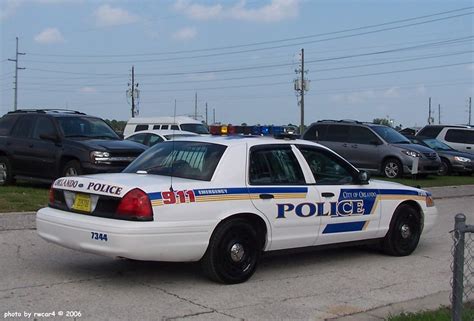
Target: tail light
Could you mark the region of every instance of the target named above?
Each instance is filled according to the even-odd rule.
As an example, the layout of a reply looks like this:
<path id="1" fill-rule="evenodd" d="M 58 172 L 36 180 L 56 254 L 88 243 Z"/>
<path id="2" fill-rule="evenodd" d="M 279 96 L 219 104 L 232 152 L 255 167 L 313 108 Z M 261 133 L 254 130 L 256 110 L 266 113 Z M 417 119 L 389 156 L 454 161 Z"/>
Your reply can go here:
<path id="1" fill-rule="evenodd" d="M 435 206 L 434 201 L 432 197 L 433 196 L 428 196 L 430 195 L 426 196 L 426 205 L 427 207 L 431 207 Z"/>
<path id="2" fill-rule="evenodd" d="M 52 184 L 49 190 L 49 205 L 53 205 L 55 200 L 54 194 L 54 190 Z"/>
<path id="3" fill-rule="evenodd" d="M 123 197 L 118 206 L 115 213 L 117 218 L 132 220 L 149 221 L 153 220 L 153 213 L 150 201 L 147 194 L 141 190 L 136 188 L 130 191 Z"/>

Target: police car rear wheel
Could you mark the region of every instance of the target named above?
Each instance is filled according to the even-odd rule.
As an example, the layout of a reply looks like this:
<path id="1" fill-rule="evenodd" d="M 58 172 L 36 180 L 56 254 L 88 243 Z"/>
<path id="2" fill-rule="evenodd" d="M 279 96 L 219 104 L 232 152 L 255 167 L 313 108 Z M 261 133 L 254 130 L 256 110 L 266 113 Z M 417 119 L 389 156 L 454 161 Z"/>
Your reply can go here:
<path id="1" fill-rule="evenodd" d="M 208 248 L 201 262 L 203 267 L 204 272 L 210 279 L 221 283 L 232 284 L 244 282 L 252 276 L 256 269 L 261 250 L 261 246 L 254 227 L 248 222 L 242 219 L 236 219 L 225 222 L 218 227 L 211 238 Z"/>
<path id="2" fill-rule="evenodd" d="M 383 248 L 385 253 L 394 256 L 405 256 L 410 254 L 417 248 L 421 233 L 421 223 L 419 214 L 416 209 L 411 206 L 406 204 L 401 204 L 395 212 L 389 231 L 383 241 Z"/>
<path id="3" fill-rule="evenodd" d="M 1 158 L 0 156 L 0 186 L 4 186 L 12 183 L 13 181 L 10 163 L 7 157 L 2 156 Z"/>

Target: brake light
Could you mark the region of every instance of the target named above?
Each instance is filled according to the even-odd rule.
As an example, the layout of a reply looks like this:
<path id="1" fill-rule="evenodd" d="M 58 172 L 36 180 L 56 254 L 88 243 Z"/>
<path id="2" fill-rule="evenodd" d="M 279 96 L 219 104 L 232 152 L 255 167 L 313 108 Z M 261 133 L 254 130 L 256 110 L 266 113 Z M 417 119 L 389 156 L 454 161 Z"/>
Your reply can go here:
<path id="1" fill-rule="evenodd" d="M 427 207 L 431 207 L 435 206 L 434 201 L 432 197 L 433 196 L 426 196 L 426 205 Z"/>
<path id="2" fill-rule="evenodd" d="M 49 191 L 49 205 L 53 205 L 55 200 L 54 194 L 54 190 L 52 186 L 52 184 Z"/>
<path id="3" fill-rule="evenodd" d="M 126 219 L 132 220 L 149 221 L 153 220 L 153 213 L 150 201 L 147 194 L 143 191 L 137 188 L 130 191 L 123 197 L 118 206 L 116 212 L 116 217 Z"/>

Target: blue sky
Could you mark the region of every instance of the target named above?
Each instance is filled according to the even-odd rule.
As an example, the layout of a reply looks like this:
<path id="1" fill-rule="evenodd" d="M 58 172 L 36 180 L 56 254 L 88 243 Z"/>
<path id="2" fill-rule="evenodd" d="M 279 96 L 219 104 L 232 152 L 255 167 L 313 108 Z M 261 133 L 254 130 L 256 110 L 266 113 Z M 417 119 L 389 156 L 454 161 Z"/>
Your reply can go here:
<path id="1" fill-rule="evenodd" d="M 428 100 L 431 96 L 434 121 L 438 123 L 438 104 L 441 104 L 441 123 L 468 123 L 468 98 L 474 95 L 473 1 L 453 1 L 285 0 L 178 0 L 174 1 L 68 0 L 0 0 L 1 49 L 0 64 L 0 114 L 13 109 L 13 87 L 14 63 L 6 60 L 15 56 L 15 36 L 20 37 L 20 66 L 27 69 L 19 71 L 18 107 L 23 108 L 69 108 L 110 119 L 127 120 L 130 116 L 130 106 L 126 96 L 131 67 L 135 65 L 135 78 L 140 90 L 140 116 L 172 116 L 176 99 L 177 115 L 194 114 L 194 94 L 198 95 L 198 114 L 204 118 L 207 102 L 210 122 L 215 109 L 216 120 L 224 123 L 299 124 L 299 108 L 293 85 L 301 48 L 305 49 L 305 68 L 311 85 L 305 97 L 305 124 L 321 119 L 355 119 L 363 121 L 389 117 L 395 125 L 420 126 L 426 124 L 428 116 Z"/>

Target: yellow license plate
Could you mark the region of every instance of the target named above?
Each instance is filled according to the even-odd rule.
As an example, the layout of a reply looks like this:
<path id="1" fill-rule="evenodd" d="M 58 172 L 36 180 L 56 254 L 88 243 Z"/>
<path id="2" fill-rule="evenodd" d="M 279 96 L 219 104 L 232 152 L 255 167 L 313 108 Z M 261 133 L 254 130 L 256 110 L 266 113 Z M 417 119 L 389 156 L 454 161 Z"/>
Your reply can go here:
<path id="1" fill-rule="evenodd" d="M 73 204 L 72 207 L 75 210 L 86 212 L 91 212 L 91 202 L 90 195 L 84 194 L 76 194 L 76 196 Z"/>

